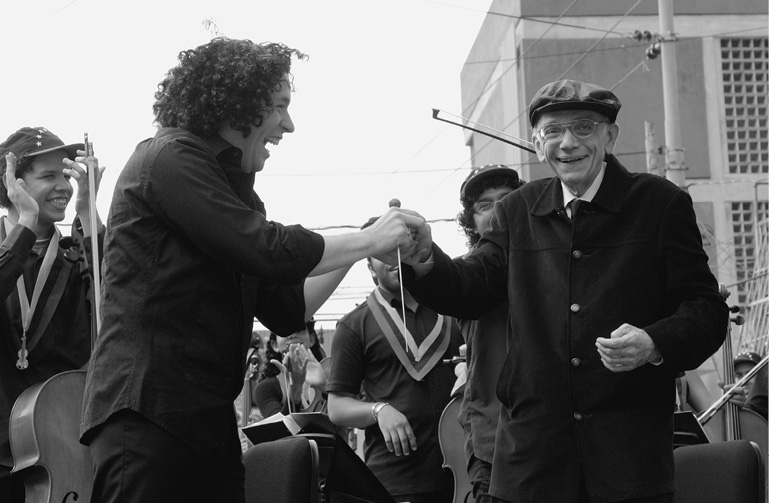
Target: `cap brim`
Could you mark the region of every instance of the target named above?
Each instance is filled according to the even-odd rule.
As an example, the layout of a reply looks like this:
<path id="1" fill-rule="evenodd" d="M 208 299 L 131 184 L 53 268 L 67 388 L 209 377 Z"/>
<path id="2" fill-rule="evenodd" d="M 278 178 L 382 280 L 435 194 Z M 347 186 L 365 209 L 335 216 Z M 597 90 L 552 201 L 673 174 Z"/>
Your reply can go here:
<path id="1" fill-rule="evenodd" d="M 483 180 L 491 176 L 502 175 L 518 181 L 520 179 L 516 171 L 511 168 L 500 167 L 481 171 L 465 184 L 461 187 L 461 195 L 463 196 L 477 184 Z"/>
<path id="2" fill-rule="evenodd" d="M 63 145 L 44 150 L 26 154 L 28 158 L 60 150 L 64 150 L 68 155 L 70 159 L 74 159 L 77 155 L 77 150 L 85 150 L 85 145 L 82 143 L 77 143 L 73 144 Z"/>

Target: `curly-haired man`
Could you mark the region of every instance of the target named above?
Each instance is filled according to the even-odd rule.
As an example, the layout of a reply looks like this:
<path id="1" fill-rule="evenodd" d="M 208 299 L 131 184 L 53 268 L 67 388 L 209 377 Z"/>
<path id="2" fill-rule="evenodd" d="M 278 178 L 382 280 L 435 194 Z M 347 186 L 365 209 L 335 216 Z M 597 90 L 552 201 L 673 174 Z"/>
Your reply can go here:
<path id="1" fill-rule="evenodd" d="M 304 328 L 305 321 L 323 304 L 353 263 L 371 254 L 383 255 L 392 262 L 397 247 L 408 261 L 419 258 L 425 237 L 406 232 L 425 221 L 416 213 L 392 208 L 369 230 L 324 238 L 297 225 L 285 226 L 267 219 L 263 203 L 253 190 L 254 178 L 269 156 L 268 145 L 276 145 L 295 128 L 288 110 L 292 95 L 291 60 L 305 55 L 285 45 L 219 38 L 179 55 L 179 62 L 159 85 L 153 110 L 159 127 L 155 136 L 140 143 L 118 178 L 111 207 L 106 240 L 102 329 L 91 358 L 85 392 L 82 440 L 89 447 L 95 471 L 93 501 L 108 502 L 244 501 L 244 473 L 233 403 L 241 388 L 254 316 L 275 333 L 287 335 Z"/>

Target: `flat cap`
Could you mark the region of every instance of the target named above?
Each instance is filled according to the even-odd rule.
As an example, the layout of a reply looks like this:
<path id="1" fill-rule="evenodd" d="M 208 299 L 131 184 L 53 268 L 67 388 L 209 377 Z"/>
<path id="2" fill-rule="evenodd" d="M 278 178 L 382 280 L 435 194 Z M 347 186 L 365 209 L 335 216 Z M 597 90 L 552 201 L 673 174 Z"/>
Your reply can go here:
<path id="1" fill-rule="evenodd" d="M 550 83 L 541 88 L 532 99 L 529 106 L 529 115 L 530 125 L 534 126 L 542 113 L 547 112 L 565 110 L 589 110 L 597 112 L 607 117 L 610 122 L 614 122 L 621 107 L 619 99 L 609 90 L 594 84 L 573 80 L 566 79 Z"/>

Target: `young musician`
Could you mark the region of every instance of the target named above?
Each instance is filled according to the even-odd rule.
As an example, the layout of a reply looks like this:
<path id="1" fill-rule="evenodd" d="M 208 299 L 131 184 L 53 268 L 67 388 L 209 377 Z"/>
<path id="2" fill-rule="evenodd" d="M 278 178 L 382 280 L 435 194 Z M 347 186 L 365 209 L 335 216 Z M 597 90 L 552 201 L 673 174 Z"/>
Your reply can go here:
<path id="1" fill-rule="evenodd" d="M 91 252 L 91 219 L 96 219 L 101 244 L 104 228 L 97 214 L 91 214 L 89 207 L 89 188 L 87 172 L 79 163 L 97 163 L 92 157 L 86 158 L 83 144 L 64 144 L 58 136 L 43 127 L 24 127 L 9 136 L 0 146 L 0 172 L 3 184 L 0 188 L 0 206 L 8 211 L 0 220 L 0 290 L 4 302 L 0 311 L 0 461 L 0 502 L 23 502 L 25 497 L 23 483 L 17 475 L 9 475 L 13 462 L 9 439 L 9 419 L 16 399 L 29 387 L 47 380 L 60 372 L 82 368 L 89 358 L 91 347 L 93 281 L 90 275 Z M 65 211 L 74 195 L 72 177 L 78 186 L 75 204 L 76 216 L 70 236 L 63 236 L 55 225 L 65 219 Z M 101 176 L 101 170 L 97 170 L 97 181 Z"/>

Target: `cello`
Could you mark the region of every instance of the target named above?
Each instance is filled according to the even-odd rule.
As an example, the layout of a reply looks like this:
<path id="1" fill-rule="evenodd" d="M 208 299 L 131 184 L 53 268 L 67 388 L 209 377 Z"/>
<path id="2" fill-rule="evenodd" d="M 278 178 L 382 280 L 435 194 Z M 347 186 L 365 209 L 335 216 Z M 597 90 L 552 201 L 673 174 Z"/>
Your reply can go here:
<path id="1" fill-rule="evenodd" d="M 453 503 L 471 503 L 475 501 L 472 492 L 472 488 L 466 468 L 467 464 L 464 449 L 464 432 L 458 418 L 463 398 L 461 394 L 453 397 L 443 410 L 439 423 L 439 443 L 444 459 L 442 467 L 451 472 L 453 479 Z"/>
<path id="2" fill-rule="evenodd" d="M 10 418 L 9 436 L 14 463 L 12 473 L 18 473 L 23 480 L 25 488 L 25 503 L 51 503 L 90 502 L 93 484 L 93 470 L 88 448 L 78 442 L 86 375 L 86 370 L 73 370 L 59 373 L 45 381 L 31 386 L 20 395 L 14 404 Z M 97 190 L 96 172 L 99 168 L 93 156 L 93 147 L 85 133 L 86 162 L 89 185 L 89 202 L 92 255 L 92 277 L 91 350 L 99 330 L 100 298 L 99 250 L 95 199 Z"/>
<path id="3" fill-rule="evenodd" d="M 766 419 L 754 411 L 742 408 L 728 399 L 734 394 L 734 389 L 740 387 L 750 380 L 767 362 L 767 356 L 727 392 L 697 418 L 703 427 L 711 442 L 731 441 L 741 439 L 749 440 L 755 442 L 759 447 L 764 456 L 766 465 L 769 442 L 769 432 Z M 727 334 L 722 349 L 722 357 L 724 381 L 730 383 L 735 383 L 735 379 L 731 335 L 731 323 L 741 325 L 744 321 L 741 316 L 736 316 L 728 321 Z M 721 284 L 721 293 L 725 300 L 729 296 L 729 292 Z M 739 312 L 739 306 L 731 306 L 730 311 L 734 313 Z"/>

